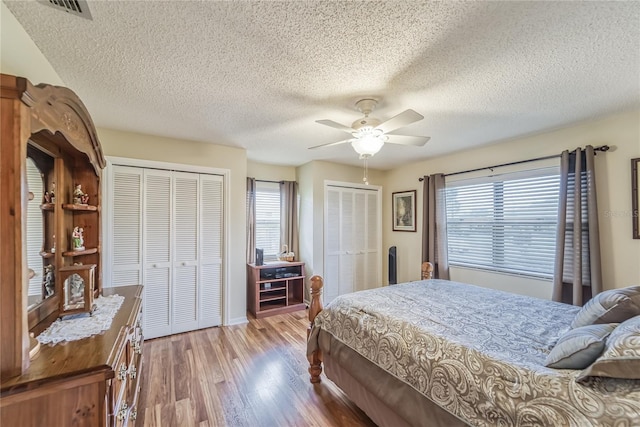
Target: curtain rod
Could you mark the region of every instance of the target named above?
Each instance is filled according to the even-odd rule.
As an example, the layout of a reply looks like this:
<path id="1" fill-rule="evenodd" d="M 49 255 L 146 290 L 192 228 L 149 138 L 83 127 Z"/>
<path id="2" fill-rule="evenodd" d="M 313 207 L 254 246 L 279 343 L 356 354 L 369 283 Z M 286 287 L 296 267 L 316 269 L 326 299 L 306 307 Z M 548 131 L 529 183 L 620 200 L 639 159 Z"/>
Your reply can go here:
<path id="1" fill-rule="evenodd" d="M 478 168 L 462 171 L 444 174 L 445 177 L 450 176 L 461 174 L 474 172 L 488 169 L 491 170 L 495 168 L 508 166 L 526 163 L 536 161 L 540 161 L 559 157 L 562 155 L 554 155 L 513 162 L 484 167 Z M 604 146 L 595 147 L 594 150 L 596 152 L 606 152 L 611 148 L 607 145 L 602 145 Z M 418 180 L 421 182 L 425 179 L 421 176 Z"/>
<path id="2" fill-rule="evenodd" d="M 285 181 L 283 180 L 279 181 L 267 180 L 256 179 L 256 182 L 260 182 L 273 183 L 277 183 L 279 184 Z"/>

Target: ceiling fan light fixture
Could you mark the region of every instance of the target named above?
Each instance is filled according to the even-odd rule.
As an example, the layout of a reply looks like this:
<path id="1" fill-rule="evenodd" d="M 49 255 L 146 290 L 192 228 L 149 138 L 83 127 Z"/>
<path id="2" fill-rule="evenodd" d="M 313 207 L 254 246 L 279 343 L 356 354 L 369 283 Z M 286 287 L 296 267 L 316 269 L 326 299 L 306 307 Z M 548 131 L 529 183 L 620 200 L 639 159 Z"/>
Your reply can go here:
<path id="1" fill-rule="evenodd" d="M 362 112 L 365 116 L 354 121 L 350 127 L 331 120 L 316 120 L 316 122 L 350 134 L 351 138 L 308 148 L 312 149 L 337 145 L 349 142 L 362 159 L 366 160 L 376 154 L 387 142 L 401 145 L 422 146 L 431 138 L 425 137 L 403 135 L 395 132 L 399 129 L 421 120 L 425 117 L 411 109 L 404 111 L 383 122 L 376 118 L 369 116 L 379 101 L 373 98 L 364 98 L 356 102 L 356 109 Z"/>
<path id="2" fill-rule="evenodd" d="M 361 157 L 366 156 L 370 157 L 374 155 L 383 147 L 386 138 L 382 135 L 377 135 L 369 134 L 361 137 L 355 138 L 350 142 L 353 148 Z"/>

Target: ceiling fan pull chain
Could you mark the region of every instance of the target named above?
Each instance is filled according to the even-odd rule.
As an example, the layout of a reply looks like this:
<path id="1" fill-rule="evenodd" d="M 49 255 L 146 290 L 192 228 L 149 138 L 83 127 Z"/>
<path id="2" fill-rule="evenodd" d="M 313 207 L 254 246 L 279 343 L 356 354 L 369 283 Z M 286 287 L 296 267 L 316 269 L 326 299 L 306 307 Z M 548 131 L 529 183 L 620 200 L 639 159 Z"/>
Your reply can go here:
<path id="1" fill-rule="evenodd" d="M 363 181 L 365 185 L 369 185 L 368 178 L 368 156 L 364 156 L 363 158 L 364 162 L 364 174 Z"/>

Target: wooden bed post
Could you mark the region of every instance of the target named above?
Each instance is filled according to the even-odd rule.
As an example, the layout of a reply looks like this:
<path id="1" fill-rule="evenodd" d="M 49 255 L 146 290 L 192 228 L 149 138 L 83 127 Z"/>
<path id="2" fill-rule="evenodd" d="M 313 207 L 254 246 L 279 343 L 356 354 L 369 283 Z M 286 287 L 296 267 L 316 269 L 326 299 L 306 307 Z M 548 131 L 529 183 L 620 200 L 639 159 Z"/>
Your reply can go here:
<path id="1" fill-rule="evenodd" d="M 433 277 L 434 265 L 429 262 L 423 262 L 421 266 L 421 273 L 422 271 L 421 278 L 423 280 L 432 279 Z"/>
<path id="2" fill-rule="evenodd" d="M 323 278 L 317 275 L 311 276 L 310 297 L 311 298 L 308 315 L 310 323 L 307 332 L 307 339 L 308 339 L 316 317 L 323 309 L 322 304 L 322 296 Z M 312 383 L 320 383 L 320 376 L 322 372 L 322 359 L 320 349 L 318 349 L 308 357 L 310 364 L 308 371 L 311 376 L 309 381 Z"/>

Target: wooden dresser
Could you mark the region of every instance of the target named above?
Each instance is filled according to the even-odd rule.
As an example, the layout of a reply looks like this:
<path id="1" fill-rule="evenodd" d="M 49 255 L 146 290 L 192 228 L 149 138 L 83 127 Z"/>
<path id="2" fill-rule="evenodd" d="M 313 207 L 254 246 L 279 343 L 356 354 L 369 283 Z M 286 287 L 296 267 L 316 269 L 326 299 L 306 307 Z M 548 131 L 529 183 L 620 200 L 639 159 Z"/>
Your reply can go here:
<path id="1" fill-rule="evenodd" d="M 141 384 L 143 339 L 141 326 L 142 300 L 142 285 L 103 289 L 103 295 L 117 294 L 124 296 L 125 300 L 114 318 L 110 329 L 103 334 L 76 341 L 54 345 L 43 345 L 38 355 L 32 360 L 29 368 L 21 375 L 2 383 L 0 398 L 0 426 L 92 426 L 135 426 L 138 398 Z"/>
<path id="2" fill-rule="evenodd" d="M 122 426 L 135 424 L 142 366 L 141 285 L 102 289 L 101 172 L 106 164 L 93 122 L 84 104 L 71 89 L 44 84 L 34 85 L 22 77 L 0 74 L 1 129 L 0 184 L 0 350 L 0 426 L 62 427 L 69 426 Z M 110 329 L 99 335 L 76 341 L 38 347 L 30 334 L 37 336 L 59 317 L 69 313 L 91 311 L 92 298 L 115 293 L 124 296 L 125 300 L 112 322 Z"/>

